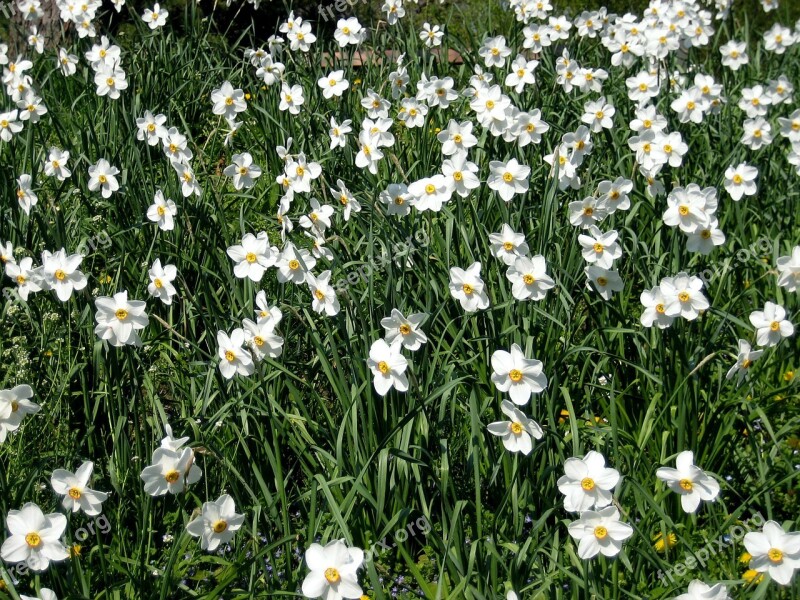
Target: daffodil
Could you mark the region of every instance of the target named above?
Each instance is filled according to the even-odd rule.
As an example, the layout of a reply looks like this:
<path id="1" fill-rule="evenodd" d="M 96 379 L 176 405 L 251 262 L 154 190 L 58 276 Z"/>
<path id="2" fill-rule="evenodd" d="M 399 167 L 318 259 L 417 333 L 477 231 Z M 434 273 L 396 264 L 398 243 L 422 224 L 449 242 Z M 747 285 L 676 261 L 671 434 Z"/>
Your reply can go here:
<path id="1" fill-rule="evenodd" d="M 215 502 L 205 502 L 202 507 L 200 515 L 188 523 L 186 527 L 187 532 L 194 537 L 200 537 L 201 547 L 204 551 L 213 552 L 222 544 L 226 544 L 231 541 L 244 522 L 244 516 L 235 512 L 235 503 L 232 497 L 227 494 L 223 494 Z"/>
<path id="2" fill-rule="evenodd" d="M 543 436 L 543 432 L 539 424 L 526 416 L 510 402 L 504 400 L 501 404 L 501 410 L 511 421 L 499 421 L 491 423 L 487 427 L 488 431 L 495 436 L 501 437 L 505 448 L 511 452 L 522 452 L 525 456 L 531 452 L 533 445 L 532 439 L 540 440 Z"/>
<path id="3" fill-rule="evenodd" d="M 683 451 L 677 455 L 676 462 L 677 469 L 662 467 L 656 471 L 656 476 L 661 480 L 667 483 L 670 489 L 680 495 L 682 508 L 687 513 L 695 513 L 702 501 L 714 501 L 719 494 L 720 488 L 719 483 L 707 473 L 693 464 L 693 453 L 689 451 Z"/>
<path id="4" fill-rule="evenodd" d="M 62 505 L 66 511 L 75 512 L 82 510 L 87 516 L 95 516 L 101 514 L 102 504 L 108 497 L 107 493 L 93 490 L 88 488 L 94 466 L 91 461 L 84 461 L 75 473 L 62 469 L 55 469 L 51 476 L 51 485 L 56 494 L 63 495 Z"/>

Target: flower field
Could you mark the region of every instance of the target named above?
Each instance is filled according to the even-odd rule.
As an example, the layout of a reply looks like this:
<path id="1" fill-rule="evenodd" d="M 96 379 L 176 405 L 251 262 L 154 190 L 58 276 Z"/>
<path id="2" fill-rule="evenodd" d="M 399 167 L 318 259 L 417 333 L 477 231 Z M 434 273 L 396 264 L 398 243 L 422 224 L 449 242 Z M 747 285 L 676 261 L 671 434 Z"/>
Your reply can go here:
<path id="1" fill-rule="evenodd" d="M 45 19 L 51 0 L 16 0 L 1 5 L 0 203 L 0 598 L 79 599 L 302 598 L 345 599 L 792 599 L 800 596 L 800 113 L 800 13 L 790 0 L 653 0 L 644 11 L 616 15 L 599 6 L 574 10 L 546 0 L 484 1 L 485 18 L 465 23 L 464 3 L 381 0 L 368 19 L 351 0 L 284 12 L 268 37 L 236 20 L 241 8 L 257 14 L 266 7 L 53 1 L 59 17 L 57 40 Z"/>

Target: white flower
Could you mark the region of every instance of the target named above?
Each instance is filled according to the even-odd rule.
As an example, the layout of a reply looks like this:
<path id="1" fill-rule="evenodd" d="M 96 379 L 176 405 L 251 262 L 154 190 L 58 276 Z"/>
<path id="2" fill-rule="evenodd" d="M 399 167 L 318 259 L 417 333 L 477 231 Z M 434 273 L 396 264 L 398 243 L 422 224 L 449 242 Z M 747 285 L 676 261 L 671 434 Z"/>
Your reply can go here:
<path id="1" fill-rule="evenodd" d="M 336 296 L 336 291 L 330 284 L 331 270 L 326 270 L 316 277 L 309 273 L 306 276 L 306 281 L 312 295 L 312 309 L 316 312 L 320 313 L 324 312 L 329 316 L 335 316 L 340 310 L 340 304 Z"/>
<path id="2" fill-rule="evenodd" d="M 757 190 L 757 186 L 755 180 L 758 175 L 758 169 L 745 163 L 741 163 L 736 167 L 730 166 L 725 173 L 725 189 L 734 201 L 738 201 L 744 196 L 752 196 L 756 194 Z"/>
<path id="3" fill-rule="evenodd" d="M 505 37 L 501 35 L 493 38 L 484 38 L 482 47 L 478 50 L 478 54 L 484 58 L 485 66 L 489 68 L 494 67 L 502 68 L 505 64 L 505 59 L 511 54 L 512 50 L 507 46 Z"/>
<path id="4" fill-rule="evenodd" d="M 155 146 L 162 142 L 167 135 L 167 131 L 165 125 L 167 118 L 164 114 L 154 115 L 149 110 L 145 112 L 144 117 L 140 117 L 136 119 L 137 131 L 137 139 L 141 141 L 147 141 L 148 145 Z"/>
<path id="5" fill-rule="evenodd" d="M 405 372 L 408 366 L 408 362 L 400 353 L 401 344 L 400 339 L 390 345 L 383 339 L 378 339 L 371 346 L 367 363 L 373 375 L 373 382 L 376 392 L 383 397 L 393 387 L 402 393 L 408 390 L 408 382 Z"/>
<path id="6" fill-rule="evenodd" d="M 726 375 L 726 379 L 730 379 L 737 374 L 737 385 L 741 384 L 742 379 L 748 376 L 750 368 L 755 360 L 757 360 L 763 354 L 764 350 L 753 351 L 750 344 L 746 340 L 738 339 L 738 350 L 737 361 L 729 370 Z"/>
<path id="7" fill-rule="evenodd" d="M 0 444 L 5 442 L 8 434 L 18 430 L 25 416 L 39 412 L 41 406 L 29 400 L 33 395 L 33 389 L 28 385 L 23 384 L 7 390 L 0 389 Z"/>
<path id="8" fill-rule="evenodd" d="M 243 236 L 241 244 L 232 246 L 227 249 L 228 256 L 235 262 L 234 273 L 238 278 L 249 278 L 255 282 L 259 282 L 268 268 L 274 266 L 277 260 L 277 249 L 270 247 L 267 232 L 260 232 L 257 237 L 250 232 Z"/>
<path id="9" fill-rule="evenodd" d="M 767 521 L 764 525 L 761 532 L 748 532 L 744 538 L 744 544 L 747 551 L 752 557 L 750 561 L 750 568 L 760 573 L 767 572 L 774 581 L 781 585 L 789 585 L 795 570 L 800 569 L 800 532 L 784 532 L 780 525 L 774 521 Z"/>
<path id="10" fill-rule="evenodd" d="M 609 557 L 615 556 L 620 552 L 623 542 L 633 535 L 633 528 L 629 525 L 620 521 L 620 514 L 617 508 L 612 505 L 598 511 L 589 510 L 582 512 L 578 520 L 570 523 L 568 529 L 572 538 L 578 541 L 578 556 L 584 560 L 592 558 L 598 554 Z"/>
<path id="11" fill-rule="evenodd" d="M 593 225 L 588 228 L 587 235 L 582 234 L 578 236 L 578 240 L 582 248 L 582 256 L 588 263 L 593 264 L 605 269 L 611 269 L 616 259 L 620 258 L 622 254 L 622 250 L 620 246 L 617 242 L 618 234 L 615 229 L 605 233 L 601 232 L 596 226 Z"/>
<path id="12" fill-rule="evenodd" d="M 249 376 L 254 372 L 255 368 L 252 357 L 243 347 L 246 340 L 246 336 L 244 330 L 240 328 L 235 328 L 229 337 L 224 331 L 218 331 L 217 337 L 218 347 L 218 355 L 220 359 L 219 367 L 221 373 L 225 379 L 230 379 L 237 373 L 244 376 Z"/>
<path id="13" fill-rule="evenodd" d="M 118 62 L 102 63 L 95 74 L 95 83 L 97 87 L 96 94 L 99 96 L 108 96 L 109 99 L 115 100 L 120 97 L 120 91 L 124 90 L 128 88 L 128 84 L 125 73 Z"/>
<path id="14" fill-rule="evenodd" d="M 80 254 L 67 255 L 64 248 L 53 254 L 45 250 L 42 254 L 42 265 L 40 275 L 39 284 L 43 290 L 55 290 L 57 296 L 62 302 L 66 302 L 72 295 L 73 291 L 78 291 L 84 289 L 88 282 L 84 274 L 77 269 L 83 258 Z"/>
<path id="15" fill-rule="evenodd" d="M 506 273 L 506 277 L 512 284 L 512 296 L 518 300 L 542 300 L 545 296 L 547 291 L 555 286 L 555 282 L 546 272 L 546 262 L 543 256 L 537 255 L 532 257 L 517 257 Z"/>
<path id="16" fill-rule="evenodd" d="M 237 114 L 245 111 L 247 107 L 244 91 L 240 89 L 234 89 L 232 85 L 229 81 L 225 81 L 220 88 L 213 90 L 210 97 L 213 104 L 212 110 L 213 114 L 222 116 L 228 120 L 234 120 Z"/>
<path id="17" fill-rule="evenodd" d="M 160 7 L 159 3 L 156 3 L 152 9 L 145 9 L 142 18 L 144 22 L 148 24 L 150 29 L 154 30 L 165 25 L 168 14 L 167 10 Z"/>
<path id="18" fill-rule="evenodd" d="M 430 47 L 440 46 L 442 38 L 444 34 L 439 25 L 434 25 L 432 28 L 429 23 L 425 22 L 422 30 L 419 35 L 420 39 L 424 42 L 425 46 Z"/>
<path id="19" fill-rule="evenodd" d="M 51 485 L 56 494 L 63 495 L 62 505 L 66 511 L 75 512 L 82 510 L 87 516 L 95 516 L 101 513 L 102 504 L 108 497 L 107 493 L 95 491 L 88 488 L 94 466 L 92 462 L 88 461 L 82 463 L 75 473 L 62 469 L 55 469 L 51 476 Z"/>
<path id="20" fill-rule="evenodd" d="M 532 394 L 537 394 L 543 391 L 547 386 L 547 378 L 543 371 L 543 364 L 540 360 L 526 358 L 519 345 L 513 343 L 510 353 L 503 350 L 496 351 L 492 354 L 491 361 L 493 372 L 491 378 L 498 390 L 502 392 L 508 392 L 511 399 L 516 405 L 524 405 L 528 403 Z"/>
<path id="21" fill-rule="evenodd" d="M 315 543 L 311 544 L 305 553 L 305 560 L 310 572 L 305 578 L 302 584 L 302 593 L 307 598 L 321 598 L 325 600 L 358 599 L 362 594 L 362 588 L 358 585 L 357 572 L 364 560 L 364 551 L 358 548 L 348 548 L 343 540 L 333 540 L 324 547 Z"/>
<path id="22" fill-rule="evenodd" d="M 306 276 L 316 265 L 316 258 L 306 249 L 297 249 L 291 242 L 286 244 L 275 266 L 278 270 L 277 278 L 279 282 L 285 283 L 290 281 L 296 285 L 300 285 L 306 282 Z"/>
<path id="23" fill-rule="evenodd" d="M 276 306 L 270 306 L 267 300 L 265 291 L 262 290 L 257 293 L 255 301 L 257 309 L 255 312 L 258 323 L 267 322 L 272 323 L 273 327 L 277 325 L 282 319 L 282 311 Z"/>
<path id="24" fill-rule="evenodd" d="M 778 281 L 778 285 L 785 288 L 790 292 L 795 292 L 798 288 L 800 281 L 800 245 L 792 248 L 791 256 L 782 256 L 778 258 L 776 263 L 779 274 Z"/>
<path id="25" fill-rule="evenodd" d="M 564 465 L 565 475 L 559 478 L 557 483 L 559 491 L 565 495 L 564 506 L 568 512 L 581 512 L 594 508 L 600 508 L 608 506 L 612 500 L 611 492 L 619 481 L 620 477 L 618 470 L 605 467 L 605 459 L 603 455 L 594 451 L 589 451 L 582 460 L 574 457 L 566 460 Z"/>
<path id="26" fill-rule="evenodd" d="M 669 316 L 680 316 L 690 321 L 696 319 L 700 312 L 709 308 L 709 302 L 702 292 L 703 281 L 698 277 L 681 272 L 673 278 L 665 278 L 661 283 L 660 287 L 665 300 L 665 313 Z"/>
<path id="27" fill-rule="evenodd" d="M 673 600 L 731 600 L 725 585 L 720 582 L 712 586 L 706 584 L 700 580 L 694 580 L 689 583 L 687 593 L 679 595 Z"/>
<path id="28" fill-rule="evenodd" d="M 490 169 L 491 173 L 487 182 L 488 187 L 493 190 L 497 191 L 501 198 L 507 202 L 511 200 L 514 195 L 526 192 L 530 186 L 528 180 L 531 170 L 529 166 L 521 165 L 513 158 L 506 163 L 495 161 L 490 161 Z"/>
<path id="29" fill-rule="evenodd" d="M 119 189 L 119 184 L 115 176 L 121 172 L 117 168 L 110 165 L 108 161 L 104 159 L 100 159 L 97 163 L 88 169 L 89 176 L 88 189 L 91 191 L 101 190 L 102 198 L 109 198 L 111 194 Z"/>
<path id="30" fill-rule="evenodd" d="M 344 219 L 346 223 L 351 216 L 351 212 L 361 212 L 361 205 L 345 185 L 341 179 L 337 179 L 337 183 L 338 189 L 329 188 L 331 194 L 334 198 L 338 198 L 339 202 L 344 209 Z"/>
<path id="31" fill-rule="evenodd" d="M 330 149 L 332 150 L 338 147 L 342 148 L 346 147 L 346 138 L 347 134 L 352 132 L 352 121 L 348 119 L 342 122 L 342 125 L 338 124 L 335 118 L 331 116 L 330 121 L 330 126 L 329 134 L 331 141 Z"/>
<path id="32" fill-rule="evenodd" d="M 539 439 L 543 438 L 543 432 L 538 423 L 527 417 L 509 401 L 504 400 L 501 404 L 501 411 L 512 420 L 492 422 L 486 427 L 491 434 L 501 437 L 505 448 L 511 452 L 522 452 L 525 456 L 531 452 L 533 445 L 532 439 Z"/>
<path id="33" fill-rule="evenodd" d="M 11 140 L 13 136 L 22 131 L 23 127 L 23 123 L 18 118 L 18 112 L 16 109 L 9 112 L 0 113 L 0 140 L 7 142 Z"/>
<path id="34" fill-rule="evenodd" d="M 442 143 L 442 153 L 445 155 L 452 155 L 462 150 L 466 150 L 478 144 L 477 138 L 472 133 L 473 123 L 469 121 L 459 123 L 451 119 L 448 124 L 447 128 L 437 134 L 438 141 Z"/>
<path id="35" fill-rule="evenodd" d="M 165 199 L 162 190 L 157 190 L 154 197 L 154 203 L 148 208 L 147 217 L 150 221 L 157 223 L 159 228 L 166 231 L 174 229 L 174 217 L 177 213 L 177 208 L 174 202 L 170 199 Z"/>
<path id="36" fill-rule="evenodd" d="M 177 291 L 172 283 L 177 275 L 177 268 L 173 265 L 169 264 L 162 266 L 160 259 L 156 259 L 150 269 L 148 273 L 150 280 L 148 287 L 148 291 L 152 296 L 160 299 L 164 304 L 168 305 L 172 304 L 172 297 L 176 295 Z"/>
<path id="37" fill-rule="evenodd" d="M 486 309 L 489 305 L 489 299 L 484 288 L 484 282 L 480 277 L 481 263 L 476 261 L 466 271 L 457 267 L 450 268 L 450 282 L 449 286 L 451 294 L 455 299 L 459 300 L 463 309 L 468 312 L 474 312 L 480 309 Z"/>
<path id="38" fill-rule="evenodd" d="M 280 96 L 279 110 L 284 111 L 288 110 L 290 114 L 297 115 L 300 111 L 300 106 L 304 104 L 303 88 L 299 85 L 289 86 L 285 81 L 282 85 Z"/>
<path id="39" fill-rule="evenodd" d="M 523 256 L 528 256 L 529 248 L 525 240 L 525 234 L 517 233 L 507 224 L 503 224 L 500 233 L 493 233 L 489 235 L 490 247 L 492 255 L 501 260 L 508 266 L 513 265 L 517 258 Z"/>
<path id="40" fill-rule="evenodd" d="M 21 510 L 10 510 L 6 519 L 6 524 L 11 535 L 5 541 L 0 549 L 0 556 L 8 563 L 25 563 L 32 571 L 41 572 L 47 570 L 51 561 L 58 562 L 68 559 L 69 553 L 61 540 L 67 525 L 67 520 L 65 516 L 59 513 L 45 515 L 37 505 L 29 502 L 24 505 Z"/>
<path id="41" fill-rule="evenodd" d="M 22 300 L 27 301 L 30 293 L 41 291 L 39 283 L 39 270 L 33 268 L 33 262 L 31 257 L 23 257 L 18 264 L 9 261 L 5 263 L 5 274 L 17 283 L 17 292 Z"/>
<path id="42" fill-rule="evenodd" d="M 388 344 L 392 344 L 399 339 L 403 347 L 411 351 L 415 351 L 428 341 L 426 335 L 420 328 L 421 324 L 427 319 L 428 315 L 425 313 L 420 313 L 410 314 L 407 318 L 397 309 L 392 309 L 391 316 L 382 319 L 381 324 L 385 330 L 385 339 Z"/>
<path id="43" fill-rule="evenodd" d="M 173 450 L 159 446 L 153 453 L 152 464 L 144 468 L 140 476 L 144 483 L 144 491 L 152 496 L 162 496 L 168 493 L 175 494 L 182 493 L 187 486 L 199 481 L 202 474 L 201 470 L 194 462 L 194 451 L 190 448 L 185 448 L 181 450 Z"/>
<path id="44" fill-rule="evenodd" d="M 693 451 L 683 451 L 677 455 L 676 462 L 677 469 L 662 467 L 656 471 L 656 476 L 667 484 L 670 489 L 680 495 L 682 508 L 687 513 L 693 513 L 697 511 L 701 501 L 714 501 L 718 496 L 720 489 L 718 482 L 705 472 L 693 464 Z"/>
<path id="45" fill-rule="evenodd" d="M 245 152 L 240 154 L 234 154 L 231 158 L 231 164 L 226 167 L 223 172 L 227 176 L 233 178 L 233 182 L 235 190 L 247 189 L 251 188 L 255 183 L 255 179 L 261 176 L 262 172 L 261 168 L 257 165 L 253 163 L 253 159 L 250 153 Z"/>
<path id="46" fill-rule="evenodd" d="M 323 91 L 323 97 L 329 99 L 342 96 L 345 90 L 349 88 L 349 82 L 344 77 L 344 70 L 336 70 L 323 77 L 318 80 L 318 85 Z"/>
<path id="47" fill-rule="evenodd" d="M 422 212 L 428 210 L 435 212 L 439 212 L 444 204 L 450 201 L 452 195 L 452 191 L 446 178 L 442 174 L 438 174 L 431 177 L 424 178 L 410 184 L 408 188 L 409 192 L 413 196 L 411 203 L 418 210 Z"/>
<path id="48" fill-rule="evenodd" d="M 587 278 L 586 287 L 591 290 L 594 289 L 605 300 L 609 300 L 612 296 L 614 292 L 621 292 L 624 288 L 624 284 L 616 270 L 606 269 L 593 264 L 585 267 L 584 271 Z"/>
<path id="49" fill-rule="evenodd" d="M 51 589 L 47 588 L 41 588 L 38 597 L 33 597 L 20 594 L 20 600 L 58 600 L 57 596 Z"/>
<path id="50" fill-rule="evenodd" d="M 144 301 L 128 300 L 128 291 L 117 292 L 113 297 L 100 297 L 95 300 L 97 310 L 95 317 L 97 324 L 94 332 L 103 340 L 107 340 L 114 346 L 132 345 L 141 346 L 141 341 L 136 331 L 146 328 L 149 322 L 145 309 L 146 305 Z"/>
<path id="51" fill-rule="evenodd" d="M 70 156 L 70 152 L 60 150 L 52 146 L 49 151 L 49 155 L 47 160 L 44 164 L 44 170 L 46 175 L 50 177 L 56 177 L 59 181 L 63 181 L 71 175 L 71 171 L 66 166 Z"/>
<path id="52" fill-rule="evenodd" d="M 213 502 L 205 502 L 202 507 L 201 515 L 192 520 L 186 527 L 187 532 L 194 537 L 201 537 L 201 549 L 212 553 L 222 544 L 226 544 L 232 540 L 236 532 L 244 522 L 244 515 L 235 513 L 235 502 L 231 496 L 224 494 Z"/>
<path id="53" fill-rule="evenodd" d="M 250 346 L 256 359 L 260 360 L 265 357 L 276 358 L 282 354 L 283 338 L 274 333 L 275 324 L 270 320 L 264 320 L 258 323 L 248 319 L 243 319 L 243 326 L 247 342 Z"/>
<path id="54" fill-rule="evenodd" d="M 655 324 L 660 329 L 664 329 L 670 326 L 676 317 L 666 314 L 666 300 L 660 286 L 656 286 L 651 289 L 643 291 L 640 296 L 640 300 L 645 309 L 640 317 L 641 323 L 646 327 L 651 327 Z"/>
<path id="55" fill-rule="evenodd" d="M 750 314 L 749 319 L 752 325 L 756 328 L 757 338 L 757 343 L 759 346 L 770 347 L 775 345 L 785 338 L 792 336 L 794 332 L 794 325 L 786 318 L 786 312 L 783 306 L 767 301 L 763 311 L 755 311 Z"/>

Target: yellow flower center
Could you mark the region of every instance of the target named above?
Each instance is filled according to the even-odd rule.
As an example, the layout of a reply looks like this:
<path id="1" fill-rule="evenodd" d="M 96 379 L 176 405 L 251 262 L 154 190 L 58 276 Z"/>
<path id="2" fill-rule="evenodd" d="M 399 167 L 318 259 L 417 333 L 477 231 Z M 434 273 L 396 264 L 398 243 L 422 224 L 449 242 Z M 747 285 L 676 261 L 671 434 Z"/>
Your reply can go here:
<path id="1" fill-rule="evenodd" d="M 741 368 L 746 369 L 748 369 L 752 364 L 752 360 L 748 359 L 744 359 L 741 364 Z"/>
<path id="2" fill-rule="evenodd" d="M 128 318 L 128 313 L 125 309 L 121 308 L 120 308 L 115 311 L 115 316 L 118 320 L 123 321 Z"/>
<path id="3" fill-rule="evenodd" d="M 581 486 L 583 490 L 587 491 L 591 491 L 595 488 L 595 483 L 593 479 L 588 477 L 581 479 Z"/>
<path id="4" fill-rule="evenodd" d="M 165 212 L 165 211 L 164 207 L 160 206 L 158 206 L 156 210 L 157 210 L 157 214 L 160 216 L 164 216 Z"/>
<path id="5" fill-rule="evenodd" d="M 19 284 L 17 285 L 22 285 L 26 282 L 26 278 L 22 275 L 21 274 L 16 277 L 16 282 Z"/>
<path id="6" fill-rule="evenodd" d="M 66 278 L 66 274 L 63 270 L 59 269 L 57 269 L 54 274 L 55 278 L 60 281 L 62 281 Z"/>
<path id="7" fill-rule="evenodd" d="M 491 54 L 494 56 L 498 56 L 500 52 L 498 48 L 492 48 L 491 50 Z"/>
<path id="8" fill-rule="evenodd" d="M 465 294 L 470 295 L 472 294 L 474 290 L 473 286 L 467 283 L 462 284 L 462 288 Z"/>
<path id="9" fill-rule="evenodd" d="M 295 270 L 299 268 L 300 264 L 298 260 L 294 259 L 293 259 L 289 261 L 288 265 L 291 270 Z"/>
<path id="10" fill-rule="evenodd" d="M 412 329 L 410 325 L 403 323 L 405 324 L 401 324 L 399 328 L 399 332 L 403 335 L 408 335 L 411 333 Z"/>
<path id="11" fill-rule="evenodd" d="M 496 103 L 492 100 L 488 100 L 485 105 L 486 107 L 486 108 L 490 109 L 490 110 L 494 108 L 495 104 Z"/>
<path id="12" fill-rule="evenodd" d="M 741 175 L 737 173 L 737 174 L 734 175 L 732 179 L 734 183 L 738 185 L 742 183 L 743 181 L 743 179 Z"/>
<path id="13" fill-rule="evenodd" d="M 80 490 L 74 487 L 73 487 L 68 490 L 68 496 L 73 499 L 77 500 L 81 498 L 82 494 Z"/>
<path id="14" fill-rule="evenodd" d="M 100 175 L 98 178 L 99 182 L 102 184 L 108 183 L 107 182 L 107 177 L 104 175 Z"/>
<path id="15" fill-rule="evenodd" d="M 523 276 L 523 280 L 526 285 L 530 285 L 534 283 L 535 282 L 535 278 L 530 274 L 526 274 L 524 275 Z"/>
<path id="16" fill-rule="evenodd" d="M 228 362 L 232 362 L 236 359 L 235 353 L 231 350 L 227 350 L 225 353 L 225 357 Z"/>
<path id="17" fill-rule="evenodd" d="M 30 548 L 37 548 L 42 545 L 42 540 L 39 534 L 35 532 L 31 532 L 25 536 L 25 540 L 27 544 Z"/>
<path id="18" fill-rule="evenodd" d="M 212 524 L 212 529 L 215 533 L 220 534 L 226 531 L 228 527 L 228 523 L 222 519 L 217 521 Z"/>
<path id="19" fill-rule="evenodd" d="M 502 177 L 504 181 L 504 182 L 509 183 L 513 180 L 513 175 L 509 172 L 505 172 Z"/>
<path id="20" fill-rule="evenodd" d="M 778 563 L 782 562 L 783 556 L 783 552 L 776 548 L 772 548 L 768 551 L 767 555 L 770 561 L 774 563 Z"/>
<path id="21" fill-rule="evenodd" d="M 780 323 L 777 321 L 773 321 L 770 325 L 771 332 L 772 331 L 779 331 L 780 327 Z"/>
<path id="22" fill-rule="evenodd" d="M 339 572 L 336 568 L 330 567 L 325 570 L 324 575 L 329 584 L 334 584 L 338 583 L 341 579 Z"/>
<path id="23" fill-rule="evenodd" d="M 687 102 L 687 109 L 692 110 L 694 110 L 696 106 L 695 102 L 691 101 Z"/>
<path id="24" fill-rule="evenodd" d="M 398 196 L 394 199 L 394 203 L 397 205 L 402 205 L 404 202 L 404 198 L 403 200 L 402 196 Z"/>
<path id="25" fill-rule="evenodd" d="M 690 300 L 690 296 L 688 292 L 684 291 L 683 291 L 678 294 L 678 299 L 682 302 L 687 302 Z"/>
<path id="26" fill-rule="evenodd" d="M 463 143 L 462 142 L 463 137 L 459 134 L 457 134 L 453 136 L 453 141 L 457 144 Z"/>
<path id="27" fill-rule="evenodd" d="M 114 79 L 109 77 L 108 79 L 107 77 L 106 83 L 108 87 L 113 87 L 114 85 Z"/>
<path id="28" fill-rule="evenodd" d="M 156 126 L 154 123 L 150 123 L 149 125 L 148 123 L 147 129 L 150 133 L 154 132 L 156 128 Z"/>
<path id="29" fill-rule="evenodd" d="M 317 289 L 314 293 L 317 299 L 319 300 L 323 300 L 325 297 L 325 295 L 321 290 Z"/>
<path id="30" fill-rule="evenodd" d="M 302 177 L 304 175 L 305 171 L 303 167 L 302 166 L 298 166 L 296 169 L 296 174 L 298 177 Z"/>
<path id="31" fill-rule="evenodd" d="M 264 340 L 263 337 L 259 336 L 254 336 L 253 341 L 256 346 L 260 347 L 264 344 Z"/>
<path id="32" fill-rule="evenodd" d="M 705 239 L 709 239 L 711 236 L 711 231 L 708 229 L 703 229 L 700 234 L 701 238 Z"/>
<path id="33" fill-rule="evenodd" d="M 229 106 L 233 105 L 234 101 L 233 98 L 229 97 L 225 99 L 225 103 L 228 107 Z"/>
<path id="34" fill-rule="evenodd" d="M 664 314 L 665 310 L 665 308 L 664 304 L 660 303 L 655 306 L 655 309 L 658 313 L 663 314 Z"/>
<path id="35" fill-rule="evenodd" d="M 520 422 L 512 422 L 509 426 L 510 431 L 516 436 L 519 436 L 523 432 L 523 428 Z"/>
<path id="36" fill-rule="evenodd" d="M 163 283 L 161 279 L 157 278 L 155 279 L 154 279 L 153 283 L 156 288 L 159 289 L 163 287 Z"/>
<path id="37" fill-rule="evenodd" d="M 608 533 L 608 531 L 606 527 L 602 526 L 597 526 L 594 530 L 594 534 L 597 539 L 601 540 L 607 537 Z"/>
<path id="38" fill-rule="evenodd" d="M 607 278 L 600 276 L 602 277 L 598 277 L 596 281 L 597 283 L 600 287 L 604 287 L 606 286 L 608 282 Z"/>
<path id="39" fill-rule="evenodd" d="M 663 148 L 666 154 L 671 154 L 673 149 L 671 145 L 669 144 L 665 144 Z"/>
<path id="40" fill-rule="evenodd" d="M 463 177 L 462 173 L 460 172 L 455 172 L 453 175 L 453 179 L 456 181 L 462 181 Z"/>
<path id="41" fill-rule="evenodd" d="M 693 488 L 693 484 L 691 480 L 684 478 L 679 481 L 679 484 L 682 489 L 687 491 L 691 491 Z"/>
<path id="42" fill-rule="evenodd" d="M 604 245 L 598 242 L 593 245 L 593 249 L 595 253 L 599 254 L 603 253 L 604 249 Z"/>
<path id="43" fill-rule="evenodd" d="M 509 373 L 509 378 L 514 382 L 518 382 L 521 380 L 523 375 L 521 371 L 516 369 L 512 369 Z"/>
<path id="44" fill-rule="evenodd" d="M 256 254 L 252 252 L 248 252 L 245 258 L 247 262 L 252 264 L 256 262 L 257 258 Z"/>
<path id="45" fill-rule="evenodd" d="M 589 216 L 589 217 L 593 215 L 593 208 L 591 207 L 585 207 L 583 211 L 584 216 Z"/>
<path id="46" fill-rule="evenodd" d="M 164 476 L 164 478 L 167 482 L 171 484 L 177 482 L 181 476 L 177 470 L 173 469 L 167 472 Z"/>
<path id="47" fill-rule="evenodd" d="M 683 216 L 687 216 L 690 212 L 690 208 L 686 205 L 682 205 L 680 206 L 679 207 L 679 214 Z"/>
<path id="48" fill-rule="evenodd" d="M 643 92 L 647 91 L 648 87 L 646 83 L 643 82 L 638 85 L 640 91 Z"/>
<path id="49" fill-rule="evenodd" d="M 430 195 L 434 194 L 436 190 L 434 185 L 432 184 L 427 184 L 425 188 L 425 192 Z"/>
<path id="50" fill-rule="evenodd" d="M 382 374 L 386 375 L 390 371 L 390 367 L 386 361 L 380 361 L 378 364 L 378 369 Z"/>

